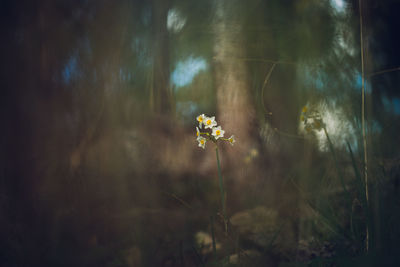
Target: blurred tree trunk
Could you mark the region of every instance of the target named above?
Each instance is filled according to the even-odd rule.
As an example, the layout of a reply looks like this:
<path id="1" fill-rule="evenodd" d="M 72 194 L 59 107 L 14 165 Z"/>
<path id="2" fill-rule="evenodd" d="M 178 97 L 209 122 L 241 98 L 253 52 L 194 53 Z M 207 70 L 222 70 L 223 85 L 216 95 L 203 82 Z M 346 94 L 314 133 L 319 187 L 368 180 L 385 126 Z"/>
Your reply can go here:
<path id="1" fill-rule="evenodd" d="M 169 38 L 167 26 L 167 20 L 168 12 L 171 3 L 170 0 L 152 0 L 153 10 L 152 16 L 153 24 L 153 36 L 154 40 L 153 51 L 153 65 L 152 82 L 150 90 L 150 106 L 152 110 L 158 113 L 170 113 L 172 108 L 171 99 L 172 99 L 169 82 L 170 71 L 169 66 Z"/>
<path id="2" fill-rule="evenodd" d="M 242 160 L 251 148 L 255 138 L 252 130 L 255 119 L 255 111 L 254 106 L 251 102 L 251 97 L 249 89 L 248 71 L 245 62 L 245 45 L 241 20 L 240 15 L 240 3 L 237 1 L 225 1 L 215 1 L 215 12 L 214 31 L 215 35 L 214 56 L 215 77 L 217 96 L 217 102 L 218 122 L 226 131 L 227 135 L 234 134 L 237 138 L 237 142 L 235 148 L 235 155 L 229 155 L 230 159 L 239 163 L 238 160 Z"/>

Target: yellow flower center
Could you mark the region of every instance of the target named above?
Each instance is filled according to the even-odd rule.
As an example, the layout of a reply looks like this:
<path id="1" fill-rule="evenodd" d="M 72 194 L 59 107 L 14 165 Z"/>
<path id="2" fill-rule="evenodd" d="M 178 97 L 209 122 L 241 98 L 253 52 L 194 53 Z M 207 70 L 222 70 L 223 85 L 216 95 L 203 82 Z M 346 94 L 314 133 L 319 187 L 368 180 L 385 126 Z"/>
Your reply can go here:
<path id="1" fill-rule="evenodd" d="M 302 109 L 302 112 L 305 113 L 306 113 L 308 109 L 305 105 Z"/>
<path id="2" fill-rule="evenodd" d="M 304 121 L 305 119 L 303 115 L 300 117 L 301 121 Z"/>
<path id="3" fill-rule="evenodd" d="M 220 135 L 221 131 L 220 133 L 220 130 L 216 130 L 216 135 Z"/>
<path id="4" fill-rule="evenodd" d="M 200 139 L 200 143 L 203 144 L 206 142 L 202 139 L 201 141 Z"/>
<path id="5" fill-rule="evenodd" d="M 200 123 L 201 121 L 202 123 L 203 119 L 202 117 L 198 117 L 197 119 Z"/>
<path id="6" fill-rule="evenodd" d="M 199 136 L 199 132 L 196 132 L 196 136 L 198 137 Z"/>
<path id="7" fill-rule="evenodd" d="M 207 125 L 209 125 L 211 124 L 211 120 L 207 120 L 206 124 L 207 122 Z"/>

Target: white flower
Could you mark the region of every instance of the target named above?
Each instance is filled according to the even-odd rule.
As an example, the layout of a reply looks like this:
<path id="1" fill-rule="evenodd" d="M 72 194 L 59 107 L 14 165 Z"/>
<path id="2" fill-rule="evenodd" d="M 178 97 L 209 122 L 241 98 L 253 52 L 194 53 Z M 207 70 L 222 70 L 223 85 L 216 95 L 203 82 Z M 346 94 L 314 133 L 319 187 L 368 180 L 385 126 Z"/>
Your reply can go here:
<path id="1" fill-rule="evenodd" d="M 221 126 L 216 127 L 212 128 L 212 134 L 215 138 L 217 140 L 219 138 L 224 136 L 224 133 L 225 131 L 221 129 Z"/>
<path id="2" fill-rule="evenodd" d="M 197 118 L 196 118 L 199 123 L 200 130 L 202 128 L 202 124 L 204 124 L 204 121 L 206 117 L 204 114 L 200 114 L 202 115 L 197 116 Z"/>
<path id="3" fill-rule="evenodd" d="M 236 141 L 234 135 L 232 135 L 232 136 L 228 138 L 229 143 L 233 146 Z"/>
<path id="4" fill-rule="evenodd" d="M 213 127 L 217 125 L 217 121 L 216 123 L 215 118 L 214 116 L 212 117 L 205 117 L 204 120 L 203 124 L 204 124 L 206 129 L 208 128 L 212 129 Z"/>
<path id="5" fill-rule="evenodd" d="M 198 143 L 199 142 L 198 146 L 204 149 L 205 149 L 206 139 L 206 138 L 199 136 L 197 139 Z"/>

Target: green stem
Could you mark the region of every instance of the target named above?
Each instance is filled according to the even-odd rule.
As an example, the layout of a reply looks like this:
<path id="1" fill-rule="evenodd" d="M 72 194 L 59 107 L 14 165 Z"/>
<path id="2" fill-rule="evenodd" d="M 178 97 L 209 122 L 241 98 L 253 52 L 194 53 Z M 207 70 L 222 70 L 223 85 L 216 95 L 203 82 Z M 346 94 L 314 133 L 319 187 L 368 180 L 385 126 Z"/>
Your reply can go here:
<path id="1" fill-rule="evenodd" d="M 338 174 L 341 184 L 344 190 L 344 191 L 348 197 L 351 204 L 351 196 L 347 189 L 346 188 L 343 177 L 342 169 L 339 166 L 335 151 L 331 140 L 325 127 L 323 127 L 323 128 L 325 135 L 326 135 L 330 150 L 333 156 L 335 164 Z"/>
<path id="2" fill-rule="evenodd" d="M 212 244 L 214 256 L 216 256 L 216 242 L 215 238 L 214 223 L 214 218 L 215 217 L 211 216 L 211 228 L 212 240 Z"/>
<path id="3" fill-rule="evenodd" d="M 217 164 L 218 170 L 219 182 L 221 197 L 222 209 L 222 213 L 224 221 L 225 227 L 225 233 L 227 233 L 227 220 L 225 204 L 225 193 L 223 183 L 222 173 L 221 170 L 220 161 L 219 157 L 218 146 L 216 146 L 216 152 Z"/>

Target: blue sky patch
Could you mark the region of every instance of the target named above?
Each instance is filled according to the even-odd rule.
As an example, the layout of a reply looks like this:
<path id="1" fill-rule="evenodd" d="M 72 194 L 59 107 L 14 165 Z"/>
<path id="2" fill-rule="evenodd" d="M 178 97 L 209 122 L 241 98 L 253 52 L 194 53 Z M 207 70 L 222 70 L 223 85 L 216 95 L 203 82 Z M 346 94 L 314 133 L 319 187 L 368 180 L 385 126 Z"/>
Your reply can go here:
<path id="1" fill-rule="evenodd" d="M 400 115 L 400 98 L 394 98 L 390 99 L 386 96 L 383 96 L 382 99 L 383 104 L 386 111 L 388 112 L 392 112 L 397 115 Z"/>
<path id="2" fill-rule="evenodd" d="M 62 71 L 62 78 L 63 82 L 67 84 L 70 83 L 71 80 L 74 79 L 79 76 L 79 71 L 78 60 L 76 55 L 72 55 L 65 65 Z"/>
<path id="3" fill-rule="evenodd" d="M 185 86 L 191 83 L 196 75 L 202 70 L 206 70 L 207 66 L 207 64 L 204 58 L 200 57 L 195 58 L 191 56 L 190 57 L 183 61 L 179 61 L 171 75 L 171 81 L 177 88 Z"/>
<path id="4" fill-rule="evenodd" d="M 400 98 L 393 98 L 392 100 L 394 113 L 397 115 L 400 115 Z"/>
<path id="5" fill-rule="evenodd" d="M 362 75 L 358 72 L 357 71 L 356 78 L 356 88 L 358 89 L 362 89 Z M 364 84 L 366 93 L 370 93 L 372 92 L 371 88 L 370 83 L 364 80 Z"/>

